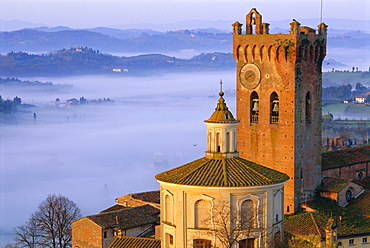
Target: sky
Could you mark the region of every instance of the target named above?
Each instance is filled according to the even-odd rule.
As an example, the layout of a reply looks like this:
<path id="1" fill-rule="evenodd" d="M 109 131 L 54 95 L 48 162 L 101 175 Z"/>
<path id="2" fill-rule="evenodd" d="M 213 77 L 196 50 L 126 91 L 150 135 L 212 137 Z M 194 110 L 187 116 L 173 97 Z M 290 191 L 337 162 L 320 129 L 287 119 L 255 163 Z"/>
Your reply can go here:
<path id="1" fill-rule="evenodd" d="M 265 17 L 264 21 L 268 22 L 294 18 L 298 19 L 307 18 L 320 18 L 322 4 L 323 21 L 327 18 L 339 18 L 361 20 L 370 20 L 370 0 L 257 0 L 245 0 L 134 0 L 0 0 L 0 18 L 5 21 L 20 20 L 52 26 L 67 26 L 73 28 L 90 28 L 95 27 L 145 23 L 162 24 L 190 20 L 230 20 L 234 21 L 242 19 L 253 6 Z"/>

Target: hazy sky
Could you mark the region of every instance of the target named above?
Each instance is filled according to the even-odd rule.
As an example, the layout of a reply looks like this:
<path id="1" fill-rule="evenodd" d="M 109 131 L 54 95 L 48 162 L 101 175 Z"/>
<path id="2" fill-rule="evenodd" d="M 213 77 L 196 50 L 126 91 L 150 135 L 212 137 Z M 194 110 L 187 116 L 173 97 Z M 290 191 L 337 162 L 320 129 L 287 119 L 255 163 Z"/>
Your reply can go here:
<path id="1" fill-rule="evenodd" d="M 244 16 L 252 7 L 256 7 L 264 17 L 265 22 L 287 19 L 320 18 L 320 0 L 226 0 L 104 0 L 0 0 L 0 15 L 2 20 L 21 20 L 53 26 L 68 26 L 74 28 L 84 28 L 102 26 L 108 26 L 124 24 L 150 23 L 159 24 L 198 19 L 213 20 L 243 20 Z M 324 18 L 339 18 L 365 20 L 370 20 L 370 0 L 322 0 Z"/>

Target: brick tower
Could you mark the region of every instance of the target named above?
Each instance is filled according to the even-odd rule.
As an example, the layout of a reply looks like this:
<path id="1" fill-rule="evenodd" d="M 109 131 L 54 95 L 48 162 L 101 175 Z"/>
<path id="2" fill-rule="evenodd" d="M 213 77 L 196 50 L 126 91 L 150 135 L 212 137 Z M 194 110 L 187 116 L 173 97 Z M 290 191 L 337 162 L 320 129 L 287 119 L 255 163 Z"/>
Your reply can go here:
<path id="1" fill-rule="evenodd" d="M 236 99 L 237 113 L 237 118 L 241 120 L 238 129 L 238 139 L 237 148 L 241 157 L 254 162 L 288 174 L 290 179 L 285 186 L 285 213 L 292 213 L 299 209 L 299 203 L 314 196 L 315 190 L 321 179 L 321 115 L 322 77 L 321 65 L 326 53 L 327 26 L 322 22 L 318 27 L 318 33 L 313 28 L 301 26 L 295 19 L 290 25 L 290 34 L 269 34 L 269 23 L 262 23 L 262 17 L 254 7 L 246 16 L 246 24 L 245 31 L 242 31 L 242 26 L 239 22 L 233 23 L 233 54 L 236 61 L 237 91 Z"/>

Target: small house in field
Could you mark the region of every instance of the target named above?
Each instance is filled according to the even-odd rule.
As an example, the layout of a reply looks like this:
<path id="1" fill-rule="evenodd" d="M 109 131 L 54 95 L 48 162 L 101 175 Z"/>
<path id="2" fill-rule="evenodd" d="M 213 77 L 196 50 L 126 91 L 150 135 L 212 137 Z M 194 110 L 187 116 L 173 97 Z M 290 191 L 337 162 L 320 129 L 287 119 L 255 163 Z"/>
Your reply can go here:
<path id="1" fill-rule="evenodd" d="M 358 97 L 355 97 L 355 102 L 358 103 L 365 103 L 365 97 L 360 96 L 356 96 Z"/>

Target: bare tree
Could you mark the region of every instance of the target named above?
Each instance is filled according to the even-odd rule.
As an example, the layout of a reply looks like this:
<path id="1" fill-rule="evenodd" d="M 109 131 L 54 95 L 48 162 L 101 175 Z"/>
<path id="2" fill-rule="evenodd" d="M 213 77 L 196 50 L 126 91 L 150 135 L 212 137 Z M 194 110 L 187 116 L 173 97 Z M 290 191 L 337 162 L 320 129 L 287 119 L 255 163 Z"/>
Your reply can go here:
<path id="1" fill-rule="evenodd" d="M 267 238 L 268 235 L 272 235 L 272 230 L 265 230 L 257 225 L 258 220 L 261 216 L 262 213 L 258 210 L 256 206 L 243 206 L 239 209 L 230 206 L 230 203 L 226 201 L 221 201 L 214 204 L 207 217 L 203 221 L 206 228 L 201 232 L 214 237 L 221 243 L 220 247 L 229 248 L 235 247 L 237 243 L 239 247 L 249 247 L 250 243 L 248 242 L 254 242 L 255 235 L 258 233 L 259 237 Z M 250 204 L 253 204 L 252 200 Z"/>
<path id="2" fill-rule="evenodd" d="M 356 132 L 360 137 L 361 135 L 362 142 L 367 143 L 368 143 L 367 138 L 368 131 L 366 123 L 361 123 L 359 124 L 358 124 Z"/>
<path id="3" fill-rule="evenodd" d="M 15 240 L 18 247 L 23 248 L 35 248 L 39 246 L 40 245 L 41 233 L 39 229 L 37 227 L 35 220 L 31 218 L 30 220 L 25 223 L 27 224 L 14 228 L 15 236 L 16 234 Z"/>
<path id="4" fill-rule="evenodd" d="M 75 203 L 64 196 L 52 194 L 50 195 L 43 201 L 39 204 L 37 211 L 32 214 L 30 220 L 25 225 L 15 228 L 16 240 L 21 247 L 26 247 L 33 248 L 40 247 L 63 248 L 71 247 L 71 222 L 81 217 L 80 210 Z"/>

